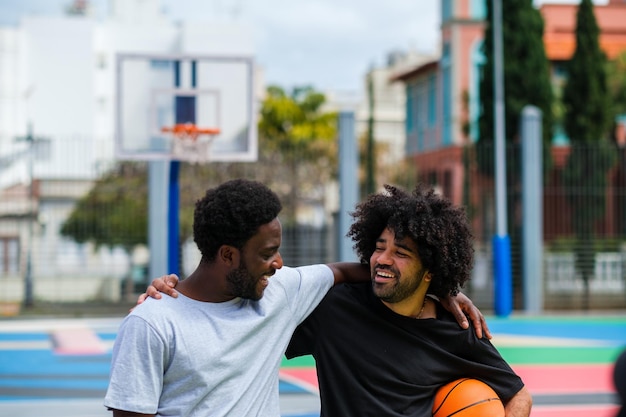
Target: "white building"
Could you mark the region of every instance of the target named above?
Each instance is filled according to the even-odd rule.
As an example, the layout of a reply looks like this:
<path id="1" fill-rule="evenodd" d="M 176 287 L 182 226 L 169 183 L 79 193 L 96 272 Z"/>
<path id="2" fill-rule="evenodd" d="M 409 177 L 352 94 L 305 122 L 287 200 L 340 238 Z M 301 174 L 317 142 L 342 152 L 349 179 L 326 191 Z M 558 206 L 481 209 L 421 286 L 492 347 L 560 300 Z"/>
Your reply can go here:
<path id="1" fill-rule="evenodd" d="M 379 185 L 389 180 L 390 172 L 394 167 L 398 167 L 405 157 L 406 128 L 405 130 L 406 102 L 405 89 L 403 83 L 394 80 L 394 76 L 432 60 L 434 56 L 412 50 L 408 51 L 395 51 L 388 53 L 384 64 L 372 66 L 363 77 L 362 89 L 360 92 L 334 91 L 325 92 L 327 99 L 327 109 L 338 111 L 352 111 L 355 115 L 355 133 L 357 140 L 364 141 L 368 133 L 369 118 L 373 118 L 373 137 L 376 144 L 376 161 L 378 181 Z"/>
<path id="2" fill-rule="evenodd" d="M 115 250 L 96 253 L 87 246 L 62 239 L 59 235 L 60 226 L 72 209 L 74 202 L 88 190 L 94 178 L 113 163 L 115 124 L 115 58 L 117 53 L 214 54 L 255 55 L 250 31 L 234 23 L 214 22 L 173 22 L 162 12 L 159 0 L 111 0 L 108 15 L 100 20 L 94 16 L 87 1 L 75 1 L 65 16 L 24 16 L 13 26 L 0 28 L 0 302 L 22 301 L 28 251 L 33 254 L 34 298 L 58 301 L 103 297 L 116 299 L 119 295 L 100 281 L 84 284 L 85 276 L 116 280 L 128 272 L 129 258 Z M 39 144 L 30 170 L 26 141 L 16 141 L 27 136 L 29 124 L 36 139 L 46 139 Z M 34 186 L 32 200 L 28 189 L 32 175 Z"/>

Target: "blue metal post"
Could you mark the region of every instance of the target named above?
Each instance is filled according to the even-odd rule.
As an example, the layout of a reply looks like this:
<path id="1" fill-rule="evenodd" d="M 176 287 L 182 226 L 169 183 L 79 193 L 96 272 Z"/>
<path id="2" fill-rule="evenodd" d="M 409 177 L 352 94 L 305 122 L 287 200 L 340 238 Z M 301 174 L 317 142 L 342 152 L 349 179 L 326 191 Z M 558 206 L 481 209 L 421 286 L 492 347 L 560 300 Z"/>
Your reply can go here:
<path id="1" fill-rule="evenodd" d="M 346 236 L 351 222 L 351 218 L 349 212 L 354 210 L 358 199 L 358 153 L 355 135 L 355 129 L 354 112 L 342 111 L 339 115 L 339 164 L 340 198 L 338 222 L 339 237 L 338 238 L 338 245 L 339 261 L 358 261 L 353 249 L 351 240 Z"/>
<path id="2" fill-rule="evenodd" d="M 169 180 L 168 217 L 168 272 L 180 275 L 180 245 L 179 210 L 179 179 L 180 161 L 172 160 L 170 163 Z M 175 96 L 175 123 L 195 123 L 196 99 L 192 96 Z M 175 87 L 180 87 L 182 82 L 181 65 L 181 61 L 176 61 L 174 65 L 174 83 Z M 196 88 L 196 62 L 192 60 L 190 68 L 190 83 L 192 88 Z"/>
<path id="3" fill-rule="evenodd" d="M 168 273 L 180 275 L 179 266 L 179 237 L 180 233 L 179 228 L 179 175 L 180 161 L 170 161 L 169 183 L 168 194 L 169 195 L 168 202 Z"/>
<path id="4" fill-rule="evenodd" d="M 542 113 L 540 109 L 534 106 L 525 106 L 522 112 L 521 128 L 522 148 L 522 212 L 524 219 L 522 234 L 522 269 L 525 311 L 538 315 L 543 309 L 543 209 L 542 128 Z"/>
<path id="5" fill-rule="evenodd" d="M 496 216 L 496 234 L 493 239 L 494 275 L 495 298 L 494 303 L 495 312 L 499 316 L 508 316 L 512 310 L 512 276 L 510 246 L 510 242 L 507 230 L 506 175 L 505 129 L 504 108 L 503 52 L 502 39 L 502 0 L 493 0 L 493 28 L 494 62 L 494 136 L 495 148 Z"/>

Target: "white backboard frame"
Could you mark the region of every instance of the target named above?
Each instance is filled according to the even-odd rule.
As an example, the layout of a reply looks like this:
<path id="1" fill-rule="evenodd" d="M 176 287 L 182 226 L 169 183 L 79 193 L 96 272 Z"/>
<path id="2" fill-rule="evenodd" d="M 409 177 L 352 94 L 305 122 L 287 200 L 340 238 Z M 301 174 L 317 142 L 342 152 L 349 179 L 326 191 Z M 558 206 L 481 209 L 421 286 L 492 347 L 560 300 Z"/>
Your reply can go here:
<path id="1" fill-rule="evenodd" d="M 158 97 L 172 96 L 172 104 L 175 97 L 196 97 L 197 128 L 220 128 L 220 133 L 213 138 L 209 161 L 232 162 L 247 162 L 256 161 L 258 156 L 257 119 L 254 94 L 255 90 L 254 81 L 255 68 L 253 58 L 249 56 L 233 56 L 166 54 L 137 54 L 121 53 L 116 55 L 116 95 L 115 136 L 115 157 L 122 160 L 186 160 L 172 155 L 172 135 L 161 132 L 163 120 L 174 121 L 166 105 L 160 107 Z M 179 62 L 178 77 L 172 77 L 174 62 Z M 195 76 L 189 76 L 192 63 L 195 72 Z M 163 112 L 168 117 L 159 116 L 159 111 Z"/>

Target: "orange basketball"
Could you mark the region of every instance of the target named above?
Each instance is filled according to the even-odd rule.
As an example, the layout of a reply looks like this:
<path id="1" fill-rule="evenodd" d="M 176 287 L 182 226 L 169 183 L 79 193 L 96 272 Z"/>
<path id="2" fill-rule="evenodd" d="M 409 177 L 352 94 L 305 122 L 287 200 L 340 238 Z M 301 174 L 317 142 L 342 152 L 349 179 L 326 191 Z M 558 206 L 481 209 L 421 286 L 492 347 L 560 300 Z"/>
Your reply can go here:
<path id="1" fill-rule="evenodd" d="M 461 378 L 443 386 L 436 392 L 432 413 L 433 417 L 505 417 L 504 407 L 500 399 L 493 389 L 488 385 L 476 379 L 466 378 Z"/>

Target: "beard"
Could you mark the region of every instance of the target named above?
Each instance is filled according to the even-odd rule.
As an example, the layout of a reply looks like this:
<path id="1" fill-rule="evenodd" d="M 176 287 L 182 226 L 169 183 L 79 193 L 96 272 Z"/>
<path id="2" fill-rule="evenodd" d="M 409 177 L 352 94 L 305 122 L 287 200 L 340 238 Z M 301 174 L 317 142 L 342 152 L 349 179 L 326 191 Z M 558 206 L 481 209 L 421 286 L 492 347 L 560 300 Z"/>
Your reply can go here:
<path id="1" fill-rule="evenodd" d="M 242 260 L 241 265 L 236 269 L 230 272 L 226 277 L 229 288 L 231 292 L 234 296 L 246 299 L 250 299 L 255 301 L 261 299 L 263 293 L 257 289 L 260 278 L 256 279 L 250 274 L 244 261 Z"/>
<path id="2" fill-rule="evenodd" d="M 395 280 L 382 284 L 376 283 L 374 280 L 375 272 L 372 276 L 372 286 L 374 294 L 383 301 L 390 303 L 398 303 L 413 295 L 418 288 L 427 269 L 421 269 L 417 275 L 410 279 L 403 279 L 399 272 L 395 270 L 389 270 L 396 276 Z"/>

